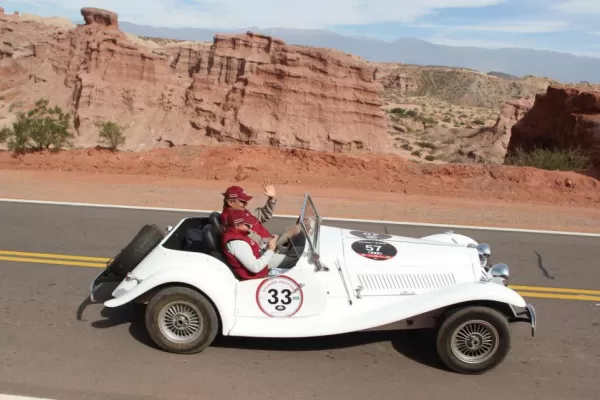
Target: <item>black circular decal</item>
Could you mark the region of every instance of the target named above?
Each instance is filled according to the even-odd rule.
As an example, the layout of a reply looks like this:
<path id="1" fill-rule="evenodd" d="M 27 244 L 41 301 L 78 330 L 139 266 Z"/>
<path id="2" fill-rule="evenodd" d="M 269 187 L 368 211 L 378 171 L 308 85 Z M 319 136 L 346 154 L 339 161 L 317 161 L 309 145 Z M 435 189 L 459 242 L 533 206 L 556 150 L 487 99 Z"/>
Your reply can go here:
<path id="1" fill-rule="evenodd" d="M 374 260 L 387 260 L 393 258 L 397 253 L 397 249 L 390 244 L 385 242 L 372 240 L 361 240 L 353 243 L 351 247 L 358 254 L 364 257 Z"/>
<path id="2" fill-rule="evenodd" d="M 381 240 L 386 239 L 388 239 L 392 237 L 391 235 L 384 234 L 372 232 L 355 231 L 351 231 L 350 234 L 357 237 L 374 240 L 377 239 Z"/>

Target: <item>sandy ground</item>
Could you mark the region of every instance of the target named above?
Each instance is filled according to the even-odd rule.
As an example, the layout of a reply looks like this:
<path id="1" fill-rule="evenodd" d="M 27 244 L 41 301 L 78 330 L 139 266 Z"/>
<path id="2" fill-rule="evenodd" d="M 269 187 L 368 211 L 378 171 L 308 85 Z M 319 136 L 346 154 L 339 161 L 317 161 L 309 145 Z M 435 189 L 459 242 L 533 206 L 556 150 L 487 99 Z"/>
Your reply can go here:
<path id="1" fill-rule="evenodd" d="M 508 201 L 474 200 L 459 198 L 411 195 L 400 193 L 385 193 L 362 190 L 306 187 L 300 184 L 276 184 L 278 203 L 276 214 L 295 214 L 299 212 L 304 193 L 308 191 L 314 199 L 320 213 L 326 217 L 335 217 L 433 223 L 576 231 L 600 233 L 600 209 L 596 207 L 585 207 L 520 203 Z M 80 202 L 159 207 L 219 210 L 222 202 L 221 192 L 230 184 L 240 184 L 255 197 L 251 202 L 251 206 L 259 206 L 265 200 L 258 182 L 238 182 L 226 180 L 205 180 L 138 175 L 73 172 L 18 170 L 0 169 L 0 197 L 42 200 Z"/>

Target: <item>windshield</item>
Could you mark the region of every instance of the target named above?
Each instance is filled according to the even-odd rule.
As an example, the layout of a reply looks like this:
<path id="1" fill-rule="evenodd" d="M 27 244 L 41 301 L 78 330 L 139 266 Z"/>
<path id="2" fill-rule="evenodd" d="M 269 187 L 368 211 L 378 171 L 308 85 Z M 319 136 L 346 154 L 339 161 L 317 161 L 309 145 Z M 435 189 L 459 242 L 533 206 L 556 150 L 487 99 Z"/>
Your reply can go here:
<path id="1" fill-rule="evenodd" d="M 313 252 L 318 252 L 318 238 L 320 223 L 320 217 L 312 201 L 311 197 L 306 193 L 300 216 L 300 222 L 307 236 L 307 239 L 310 243 Z"/>

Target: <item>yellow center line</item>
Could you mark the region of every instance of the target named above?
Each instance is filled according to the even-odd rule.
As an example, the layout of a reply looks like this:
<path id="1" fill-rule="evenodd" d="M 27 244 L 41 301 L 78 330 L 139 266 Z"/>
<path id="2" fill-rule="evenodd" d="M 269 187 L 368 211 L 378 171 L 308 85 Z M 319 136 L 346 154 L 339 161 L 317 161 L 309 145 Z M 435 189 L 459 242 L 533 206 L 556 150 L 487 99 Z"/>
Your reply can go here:
<path id="1" fill-rule="evenodd" d="M 21 252 L 17 251 L 10 251 L 0 250 L 0 256 L 20 256 L 42 258 L 62 259 L 81 260 L 88 261 L 107 262 L 110 258 L 99 257 L 79 256 L 58 254 L 44 253 Z"/>
<path id="2" fill-rule="evenodd" d="M 529 286 L 513 285 L 509 285 L 509 287 L 516 290 L 535 291 L 543 291 L 541 292 L 547 291 L 561 293 L 570 293 L 587 294 L 596 295 L 600 296 L 600 290 L 576 289 L 564 288 L 542 287 Z"/>
<path id="3" fill-rule="evenodd" d="M 23 262 L 45 264 L 64 265 L 77 266 L 88 267 L 105 268 L 107 264 L 92 263 L 88 263 L 80 261 L 53 260 L 47 260 L 35 258 L 15 257 L 4 257 L 0 256 L 0 260 L 9 261 Z"/>
<path id="4" fill-rule="evenodd" d="M 575 300 L 594 301 L 600 301 L 600 296 L 595 296 L 577 295 L 575 294 L 571 295 L 565 294 L 543 293 L 523 292 L 517 291 L 521 296 L 526 297 L 546 298 L 553 299 Z"/>
<path id="5" fill-rule="evenodd" d="M 61 254 L 28 252 L 0 250 L 0 261 L 7 261 L 46 264 L 60 265 L 84 267 L 105 268 L 110 258 L 102 257 L 81 256 Z M 508 286 L 524 297 L 589 301 L 600 301 L 600 290 L 562 288 L 544 287 L 517 285 Z"/>

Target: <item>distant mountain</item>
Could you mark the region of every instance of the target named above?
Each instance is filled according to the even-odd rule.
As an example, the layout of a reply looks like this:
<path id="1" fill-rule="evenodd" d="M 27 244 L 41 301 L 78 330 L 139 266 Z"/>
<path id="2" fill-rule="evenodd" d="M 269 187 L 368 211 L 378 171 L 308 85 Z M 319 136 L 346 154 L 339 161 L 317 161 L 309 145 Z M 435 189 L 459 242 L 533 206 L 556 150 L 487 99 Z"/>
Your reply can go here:
<path id="1" fill-rule="evenodd" d="M 247 28 L 231 30 L 217 30 L 190 28 L 177 29 L 139 25 L 123 21 L 119 22 L 121 29 L 134 35 L 168 38 L 184 40 L 212 41 L 215 33 L 243 33 L 250 30 L 257 33 L 268 34 L 282 39 L 288 43 L 320 47 L 333 48 L 357 55 L 373 62 L 397 62 L 421 65 L 439 65 L 468 68 L 484 72 L 502 73 L 519 77 L 530 75 L 550 78 L 566 83 L 578 83 L 582 81 L 593 83 L 600 83 L 600 58 L 577 56 L 571 54 L 541 50 L 513 48 L 492 49 L 438 45 L 414 38 L 403 38 L 390 42 L 358 36 L 347 36 L 324 30 L 309 30 L 278 28 L 261 29 L 255 28 Z"/>

